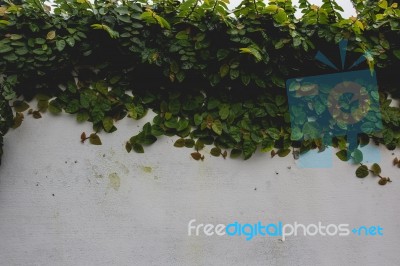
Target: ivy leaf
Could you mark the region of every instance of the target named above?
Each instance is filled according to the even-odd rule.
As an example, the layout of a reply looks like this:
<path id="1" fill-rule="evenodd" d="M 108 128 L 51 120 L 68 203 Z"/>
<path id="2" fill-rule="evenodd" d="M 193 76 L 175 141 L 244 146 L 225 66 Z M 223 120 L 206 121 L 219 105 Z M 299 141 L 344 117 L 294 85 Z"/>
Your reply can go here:
<path id="1" fill-rule="evenodd" d="M 220 120 L 216 120 L 214 121 L 213 121 L 212 125 L 212 129 L 216 134 L 221 135 L 222 133 L 222 124 Z"/>
<path id="2" fill-rule="evenodd" d="M 269 128 L 268 130 L 267 128 L 267 132 L 274 140 L 278 140 L 280 139 L 280 135 L 281 133 L 278 129 L 274 128 Z"/>
<path id="3" fill-rule="evenodd" d="M 250 46 L 246 48 L 240 48 L 240 53 L 246 53 L 250 54 L 254 56 L 257 62 L 262 60 L 262 56 L 257 48 Z"/>
<path id="4" fill-rule="evenodd" d="M 194 117 L 194 122 L 196 126 L 200 125 L 202 123 L 203 119 L 203 117 L 199 114 L 195 114 Z"/>
<path id="5" fill-rule="evenodd" d="M 250 75 L 245 74 L 241 74 L 241 79 L 243 84 L 247 86 L 250 83 L 251 79 Z"/>
<path id="6" fill-rule="evenodd" d="M 87 139 L 86 134 L 85 132 L 82 132 L 80 138 L 82 143 L 84 143 L 86 140 Z"/>
<path id="7" fill-rule="evenodd" d="M 212 156 L 219 157 L 221 154 L 221 149 L 217 147 L 213 147 L 215 148 L 212 148 L 210 152 Z"/>
<path id="8" fill-rule="evenodd" d="M 232 149 L 230 155 L 231 158 L 238 158 L 242 153 L 242 151 L 238 149 Z"/>
<path id="9" fill-rule="evenodd" d="M 38 111 L 33 111 L 32 114 L 33 118 L 38 119 L 42 118 L 42 116 L 40 112 Z"/>
<path id="10" fill-rule="evenodd" d="M 110 132 L 114 125 L 114 121 L 113 121 L 112 117 L 106 116 L 108 117 L 103 118 L 102 122 L 104 130 L 107 132 Z"/>
<path id="11" fill-rule="evenodd" d="M 79 108 L 80 110 L 80 105 L 78 100 L 73 100 L 71 101 L 70 101 L 65 109 L 65 112 L 70 113 L 74 113 L 78 112 Z"/>
<path id="12" fill-rule="evenodd" d="M 198 151 L 203 149 L 204 148 L 204 144 L 201 140 L 197 140 L 195 144 L 195 149 Z"/>
<path id="13" fill-rule="evenodd" d="M 22 114 L 23 113 L 17 112 L 13 120 L 13 123 L 12 128 L 15 129 L 21 126 L 23 119 L 24 119 L 24 115 Z"/>
<path id="14" fill-rule="evenodd" d="M 358 149 L 355 149 L 352 154 L 352 158 L 353 158 L 355 164 L 358 164 L 362 162 L 363 160 L 363 156 L 362 152 Z"/>
<path id="15" fill-rule="evenodd" d="M 277 23 L 282 24 L 288 20 L 288 18 L 286 12 L 282 9 L 281 9 L 274 15 L 273 16 L 274 18 Z"/>
<path id="16" fill-rule="evenodd" d="M 382 186 L 387 184 L 389 181 L 389 179 L 384 177 L 385 178 L 380 178 L 379 182 L 378 180 L 379 185 L 383 185 Z"/>
<path id="17" fill-rule="evenodd" d="M 147 135 L 146 135 L 144 144 L 149 145 L 150 145 L 156 142 L 157 140 L 157 138 L 153 135 L 149 134 Z"/>
<path id="18" fill-rule="evenodd" d="M 220 76 L 223 77 L 224 77 L 228 74 L 230 69 L 229 65 L 225 64 L 221 66 L 220 69 Z"/>
<path id="19" fill-rule="evenodd" d="M 132 144 L 128 141 L 127 140 L 125 147 L 126 150 L 129 154 L 131 152 L 133 147 L 132 148 Z"/>
<path id="20" fill-rule="evenodd" d="M 280 149 L 277 153 L 279 157 L 285 157 L 292 151 L 289 149 Z"/>
<path id="21" fill-rule="evenodd" d="M 276 5 L 268 5 L 268 7 L 267 5 L 265 9 L 268 13 L 272 14 L 276 12 L 278 8 L 278 6 Z"/>
<path id="22" fill-rule="evenodd" d="M 44 112 L 47 111 L 49 103 L 48 100 L 39 100 L 37 104 L 37 106 L 40 112 Z"/>
<path id="23" fill-rule="evenodd" d="M 119 33 L 113 30 L 108 26 L 104 24 L 92 24 L 91 27 L 96 30 L 103 30 L 107 32 L 111 38 L 117 38 L 119 37 Z M 68 43 L 68 40 L 67 41 Z"/>
<path id="24" fill-rule="evenodd" d="M 222 120 L 226 120 L 228 118 L 230 111 L 229 105 L 225 104 L 223 105 L 222 105 L 219 111 L 219 114 Z"/>
<path id="25" fill-rule="evenodd" d="M 144 150 L 142 145 L 137 143 L 133 143 L 135 144 L 132 144 L 133 150 L 137 153 L 144 153 Z"/>
<path id="26" fill-rule="evenodd" d="M 257 147 L 253 142 L 249 140 L 245 140 L 243 144 L 243 149 L 244 159 L 246 160 L 250 158 L 253 154 L 256 151 Z"/>
<path id="27" fill-rule="evenodd" d="M 202 155 L 198 152 L 194 152 L 192 153 L 191 154 L 191 155 L 193 159 L 198 161 L 199 160 L 203 158 Z"/>
<path id="28" fill-rule="evenodd" d="M 75 39 L 73 37 L 69 37 L 66 39 L 66 43 L 71 47 L 74 47 L 75 45 Z"/>
<path id="29" fill-rule="evenodd" d="M 27 110 L 28 108 L 29 110 L 29 104 L 25 103 L 27 102 L 16 100 L 18 101 L 14 101 L 13 106 L 16 112 L 23 112 Z"/>
<path id="30" fill-rule="evenodd" d="M 89 138 L 90 143 L 93 145 L 102 145 L 101 139 L 100 138 L 96 133 L 92 133 Z"/>
<path id="31" fill-rule="evenodd" d="M 193 148 L 195 144 L 194 140 L 192 139 L 185 139 L 184 144 L 185 147 L 189 148 Z"/>
<path id="32" fill-rule="evenodd" d="M 291 136 L 291 140 L 296 141 L 300 140 L 303 136 L 303 134 L 301 130 L 299 129 L 301 128 L 295 127 L 292 129 Z"/>
<path id="33" fill-rule="evenodd" d="M 371 167 L 370 169 L 375 176 L 376 176 L 380 175 L 381 171 L 381 167 L 376 163 L 374 163 Z"/>
<path id="34" fill-rule="evenodd" d="M 362 165 L 358 167 L 356 171 L 356 176 L 359 178 L 366 178 L 364 177 L 368 176 L 369 172 L 368 167 L 364 165 Z"/>
<path id="35" fill-rule="evenodd" d="M 89 116 L 88 112 L 84 111 L 80 111 L 79 113 L 78 111 L 76 118 L 77 122 L 81 122 L 79 123 L 87 121 L 89 118 Z"/>
<path id="36" fill-rule="evenodd" d="M 342 161 L 348 161 L 349 159 L 347 155 L 347 150 L 340 150 L 340 151 L 336 153 L 336 156 Z"/>
<path id="37" fill-rule="evenodd" d="M 184 147 L 185 145 L 185 140 L 182 138 L 178 139 L 176 142 L 175 140 L 174 146 L 177 147 Z"/>
<path id="38" fill-rule="evenodd" d="M 400 50 L 394 50 L 393 53 L 397 58 L 398 59 L 400 59 Z"/>
<path id="39" fill-rule="evenodd" d="M 66 42 L 63 40 L 57 40 L 56 43 L 57 50 L 61 52 L 62 51 L 63 51 L 66 45 Z"/>
<path id="40" fill-rule="evenodd" d="M 54 114 L 58 114 L 62 112 L 62 109 L 60 105 L 56 100 L 53 100 L 49 102 L 48 109 L 50 113 Z"/>

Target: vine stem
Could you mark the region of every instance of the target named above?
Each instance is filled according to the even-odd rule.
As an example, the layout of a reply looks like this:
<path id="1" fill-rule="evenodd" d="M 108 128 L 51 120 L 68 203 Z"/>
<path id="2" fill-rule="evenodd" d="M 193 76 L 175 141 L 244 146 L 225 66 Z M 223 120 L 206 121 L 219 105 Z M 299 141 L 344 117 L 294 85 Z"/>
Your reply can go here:
<path id="1" fill-rule="evenodd" d="M 381 179 L 386 178 L 388 182 L 392 182 L 389 177 L 384 177 L 379 174 L 376 175 L 377 176 Z M 375 176 L 374 170 L 373 172 L 371 169 L 368 169 L 368 171 L 374 174 Z M 360 163 L 361 166 L 364 166 L 364 164 Z"/>
<path id="2" fill-rule="evenodd" d="M 213 14 L 214 12 L 218 2 L 218 0 L 215 0 L 214 5 L 212 11 Z"/>
<path id="3" fill-rule="evenodd" d="M 199 0 L 196 0 L 195 4 L 193 5 L 189 13 L 188 12 L 188 16 L 187 14 L 184 19 L 187 20 L 194 12 L 198 4 Z"/>
<path id="4" fill-rule="evenodd" d="M 253 0 L 254 8 L 257 16 L 258 15 L 259 15 L 257 8 L 256 1 L 257 0 Z"/>

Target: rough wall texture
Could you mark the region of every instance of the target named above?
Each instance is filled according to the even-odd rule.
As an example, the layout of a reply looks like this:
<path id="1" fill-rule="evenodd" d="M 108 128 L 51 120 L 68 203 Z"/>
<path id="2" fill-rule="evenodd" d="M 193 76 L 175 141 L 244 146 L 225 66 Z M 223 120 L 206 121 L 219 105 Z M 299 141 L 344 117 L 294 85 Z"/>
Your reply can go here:
<path id="1" fill-rule="evenodd" d="M 205 162 L 197 162 L 190 158 L 190 149 L 174 149 L 172 139 L 163 138 L 160 144 L 149 147 L 144 155 L 126 154 L 123 142 L 139 129 L 137 122 L 124 120 L 118 124 L 119 130 L 111 135 L 102 135 L 103 146 L 97 147 L 79 143 L 79 136 L 82 131 L 90 132 L 90 125 L 77 125 L 72 117 L 56 118 L 46 115 L 42 120 L 26 118 L 21 128 L 13 130 L 6 135 L 5 152 L 0 172 L 0 265 L 398 265 L 400 242 L 400 185 L 399 170 L 391 165 L 392 153 L 384 150 L 382 166 L 384 174 L 390 176 L 394 182 L 384 187 L 378 186 L 376 178 L 357 179 L 354 175 L 355 167 L 336 161 L 333 169 L 299 169 L 292 157 L 270 159 L 266 154 L 260 154 L 248 161 L 206 157 Z M 258 221 L 293 223 L 346 223 L 354 225 L 382 225 L 384 236 L 313 237 L 297 236 L 281 241 L 279 237 L 257 237 L 248 242 L 242 237 L 188 236 L 188 223 L 192 218 L 198 223 L 226 224 L 231 222 L 254 223 Z"/>

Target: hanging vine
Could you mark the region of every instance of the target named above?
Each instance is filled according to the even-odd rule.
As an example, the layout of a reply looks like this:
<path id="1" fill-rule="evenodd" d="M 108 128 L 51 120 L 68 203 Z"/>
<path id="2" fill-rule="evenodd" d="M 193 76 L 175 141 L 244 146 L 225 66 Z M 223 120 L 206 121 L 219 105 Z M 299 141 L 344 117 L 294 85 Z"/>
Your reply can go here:
<path id="1" fill-rule="evenodd" d="M 326 146 L 318 134 L 322 129 L 307 125 L 299 132 L 292 132 L 285 81 L 292 78 L 336 73 L 313 58 L 320 49 L 331 59 L 339 58 L 338 43 L 344 39 L 348 40 L 349 61 L 355 60 L 363 54 L 367 54 L 367 63 L 354 69 L 375 69 L 379 80 L 379 100 L 383 124 L 382 131 L 357 135 L 357 145 L 364 146 L 371 141 L 392 150 L 400 145 L 400 109 L 391 99 L 399 99 L 398 76 L 392 71 L 400 68 L 400 11 L 395 1 L 375 1 L 374 5 L 365 4 L 362 0 L 353 1 L 358 17 L 344 18 L 340 15 L 341 7 L 335 0 L 326 1 L 319 7 L 302 0 L 297 8 L 288 0 L 271 0 L 266 3 L 262 1 L 245 0 L 232 12 L 227 8 L 228 0 L 188 0 L 181 3 L 172 0 L 158 1 L 118 1 L 56 0 L 50 7 L 42 0 L 0 1 L 0 71 L 1 75 L 0 120 L 0 148 L 8 128 L 17 128 L 27 115 L 37 119 L 45 112 L 75 114 L 78 122 L 90 121 L 93 125 L 93 133 L 80 133 L 82 142 L 100 145 L 102 132 L 110 133 L 116 130 L 117 121 L 126 117 L 137 119 L 144 117 L 149 109 L 156 113 L 152 122 L 145 124 L 141 132 L 126 141 L 127 152 L 143 153 L 146 145 L 154 144 L 161 135 L 180 137 L 173 146 L 192 148 L 191 156 L 196 160 L 203 160 L 203 146 L 212 144 L 211 154 L 215 156 L 249 158 L 259 149 L 273 156 L 283 157 L 298 150 L 303 153 L 313 149 L 324 150 Z M 338 149 L 337 156 L 344 161 L 351 159 L 357 163 L 363 162 L 362 154 L 358 148 L 351 151 L 351 158 L 346 156 L 348 148 L 345 136 L 335 136 L 330 144 Z M 392 181 L 381 175 L 379 166 L 368 167 L 361 165 L 356 172 L 357 177 L 365 177 L 370 172 L 380 177 L 379 185 Z M 28 106 L 31 99 L 36 99 L 38 106 Z M 329 112 L 322 102 L 319 112 Z M 299 10 L 302 15 L 298 20 L 294 14 Z"/>

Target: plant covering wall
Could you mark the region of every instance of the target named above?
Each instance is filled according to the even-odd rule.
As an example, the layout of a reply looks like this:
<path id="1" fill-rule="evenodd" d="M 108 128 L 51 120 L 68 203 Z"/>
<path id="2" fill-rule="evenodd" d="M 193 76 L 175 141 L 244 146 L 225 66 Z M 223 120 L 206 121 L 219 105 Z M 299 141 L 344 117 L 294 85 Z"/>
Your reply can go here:
<path id="1" fill-rule="evenodd" d="M 152 122 L 145 125 L 140 133 L 126 142 L 127 152 L 144 153 L 144 146 L 152 144 L 161 136 L 180 136 L 174 146 L 192 148 L 191 155 L 195 160 L 204 160 L 203 145 L 212 145 L 211 154 L 215 156 L 250 158 L 258 148 L 274 157 L 316 149 L 323 150 L 326 146 L 318 133 L 324 130 L 309 125 L 294 135 L 291 129 L 285 83 L 289 78 L 328 74 L 338 72 L 315 60 L 316 53 L 320 50 L 339 66 L 338 43 L 344 39 L 348 40 L 348 62 L 352 62 L 364 54 L 367 60 L 355 69 L 370 69 L 377 73 L 383 126 L 382 131 L 358 135 L 358 145 L 362 146 L 372 142 L 385 145 L 390 151 L 400 145 L 400 106 L 392 106 L 391 101 L 400 97 L 398 73 L 400 65 L 400 10 L 396 1 L 353 1 L 358 17 L 344 18 L 338 12 L 343 10 L 337 1 L 323 0 L 322 6 L 313 5 L 304 0 L 296 7 L 288 0 L 244 0 L 231 12 L 227 7 L 228 0 L 147 1 L 117 1 L 55 0 L 51 7 L 40 0 L 14 1 L 1 1 L 0 14 L 0 71 L 1 75 L 0 122 L 0 148 L 8 128 L 18 128 L 23 119 L 40 118 L 43 112 L 75 114 L 78 122 L 90 121 L 93 125 L 93 132 L 83 133 L 77 131 L 77 139 L 97 145 L 101 143 L 101 134 L 114 132 L 117 128 L 117 121 L 124 118 L 141 119 L 150 108 L 157 114 Z M 338 158 L 348 161 L 346 136 L 336 136 L 330 144 L 338 149 Z M 374 164 L 370 169 L 362 165 L 357 170 L 357 176 L 364 177 L 370 172 L 381 177 L 379 183 L 384 185 L 391 179 L 380 176 L 380 167 Z M 355 162 L 362 163 L 362 153 L 357 149 L 350 151 Z M 327 112 L 323 102 L 317 110 L 311 107 L 309 111 Z M 301 18 L 294 17 L 297 10 L 301 11 Z M 27 104 L 36 98 L 34 106 Z"/>

